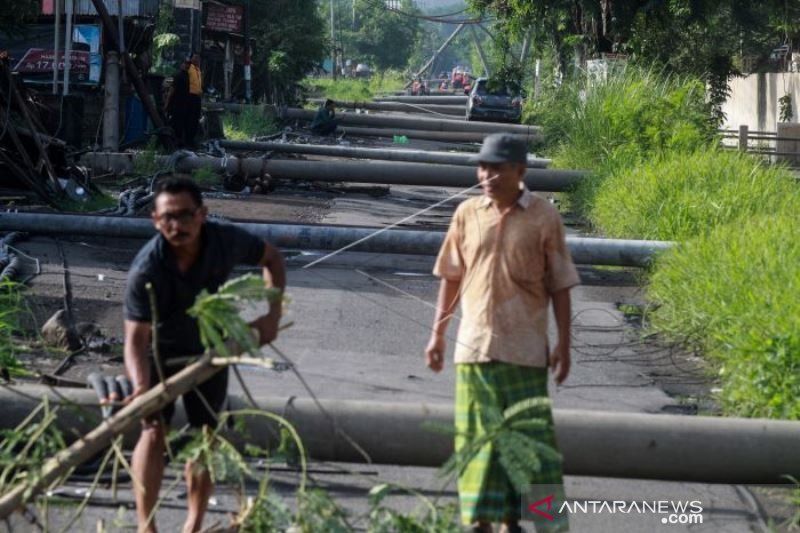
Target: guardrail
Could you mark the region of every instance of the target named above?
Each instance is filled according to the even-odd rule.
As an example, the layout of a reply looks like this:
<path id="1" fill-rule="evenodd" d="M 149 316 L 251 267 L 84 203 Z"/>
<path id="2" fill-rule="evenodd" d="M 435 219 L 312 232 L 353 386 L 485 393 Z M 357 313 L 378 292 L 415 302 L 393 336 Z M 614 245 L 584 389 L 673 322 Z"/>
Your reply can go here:
<path id="1" fill-rule="evenodd" d="M 779 135 L 779 132 L 769 131 L 750 130 L 747 125 L 741 125 L 738 130 L 730 129 L 723 129 L 719 130 L 722 139 L 723 147 L 761 155 L 769 157 L 774 162 L 780 161 L 788 163 L 792 166 L 800 167 L 800 136 Z M 735 139 L 735 144 L 730 142 Z"/>

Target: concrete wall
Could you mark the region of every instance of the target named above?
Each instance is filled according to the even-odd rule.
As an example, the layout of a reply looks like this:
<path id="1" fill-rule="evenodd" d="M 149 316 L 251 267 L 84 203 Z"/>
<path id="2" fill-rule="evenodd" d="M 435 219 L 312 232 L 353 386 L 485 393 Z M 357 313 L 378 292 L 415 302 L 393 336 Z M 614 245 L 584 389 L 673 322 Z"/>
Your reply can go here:
<path id="1" fill-rule="evenodd" d="M 761 73 L 735 78 L 730 82 L 731 96 L 723 107 L 726 117 L 724 128 L 737 129 L 741 125 L 747 125 L 751 131 L 776 131 L 780 113 L 778 99 L 788 92 L 792 95 L 793 117 L 792 122 L 800 122 L 800 73 Z"/>

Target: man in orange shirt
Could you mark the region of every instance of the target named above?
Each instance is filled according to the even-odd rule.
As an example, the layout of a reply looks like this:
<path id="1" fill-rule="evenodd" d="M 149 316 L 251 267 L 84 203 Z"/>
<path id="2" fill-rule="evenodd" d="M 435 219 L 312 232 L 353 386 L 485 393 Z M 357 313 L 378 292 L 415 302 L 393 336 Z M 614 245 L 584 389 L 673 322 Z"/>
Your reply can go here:
<path id="1" fill-rule="evenodd" d="M 202 87 L 203 83 L 200 65 L 200 55 L 196 53 L 192 55 L 190 64 L 187 71 L 189 84 L 188 104 L 185 116 L 186 120 L 184 133 L 188 147 L 190 148 L 194 146 L 199 126 L 199 122 L 202 114 Z"/>
<path id="2" fill-rule="evenodd" d="M 486 415 L 488 403 L 499 412 L 523 400 L 547 396 L 548 366 L 553 368 L 556 383 L 564 382 L 570 370 L 570 328 L 571 312 L 570 289 L 580 281 L 566 244 L 564 230 L 559 213 L 547 200 L 531 193 L 524 187 L 523 180 L 527 166 L 527 148 L 524 142 L 506 133 L 487 136 L 478 157 L 478 178 L 485 194 L 465 201 L 457 208 L 436 262 L 434 274 L 442 279 L 432 335 L 426 350 L 426 365 L 436 373 L 442 370 L 447 325 L 459 300 L 463 310 L 455 349 L 456 377 L 455 419 L 457 452 L 485 433 L 491 422 Z M 478 532 L 492 532 L 492 522 L 501 522 L 502 533 L 519 532 L 521 497 L 511 483 L 500 461 L 496 446 L 490 441 L 461 471 L 458 484 L 462 521 Z M 561 463 L 542 459 L 541 469 L 530 484 L 563 485 Z M 550 425 L 546 431 L 529 431 L 529 436 L 544 444 L 556 447 L 551 413 L 548 407 L 543 417 Z M 559 339 L 551 352 L 547 335 L 548 309 L 552 299 Z M 569 527 L 563 516 L 550 528 L 562 531 Z"/>

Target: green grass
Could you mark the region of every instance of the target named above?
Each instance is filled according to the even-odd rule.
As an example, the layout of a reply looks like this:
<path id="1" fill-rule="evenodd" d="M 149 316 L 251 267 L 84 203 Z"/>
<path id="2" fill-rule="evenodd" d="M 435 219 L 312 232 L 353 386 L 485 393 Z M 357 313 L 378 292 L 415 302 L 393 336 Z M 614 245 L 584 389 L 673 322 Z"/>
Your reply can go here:
<path id="1" fill-rule="evenodd" d="M 327 98 L 338 101 L 346 101 L 361 102 L 369 100 L 373 97 L 369 87 L 369 82 L 365 80 L 351 79 L 341 79 L 335 80 L 318 78 L 320 79 L 308 79 L 303 82 L 312 96 L 322 98 Z"/>
<path id="2" fill-rule="evenodd" d="M 613 237 L 678 241 L 680 246 L 660 256 L 644 280 L 651 306 L 644 321 L 652 331 L 704 354 L 718 371 L 722 391 L 716 396 L 725 414 L 800 420 L 800 240 L 797 231 L 800 215 L 800 185 L 786 168 L 769 166 L 751 157 L 718 149 L 716 131 L 700 80 L 667 76 L 660 70 L 631 66 L 613 72 L 604 80 L 575 79 L 545 93 L 541 100 L 527 104 L 526 120 L 543 126 L 546 137 L 545 151 L 560 168 L 583 168 L 592 173 L 568 199 L 568 206 L 585 216 L 602 234 Z"/>
<path id="3" fill-rule="evenodd" d="M 247 141 L 257 137 L 270 135 L 279 131 L 279 127 L 274 118 L 270 115 L 266 114 L 262 108 L 255 106 L 245 106 L 240 113 L 227 113 L 223 115 L 223 131 L 226 139 L 237 141 Z"/>
<path id="4" fill-rule="evenodd" d="M 63 211 L 89 213 L 117 206 L 117 200 L 108 193 L 92 194 L 86 201 L 79 201 L 68 199 L 60 203 L 58 207 Z"/>
<path id="5" fill-rule="evenodd" d="M 0 281 L 0 368 L 4 368 L 13 376 L 21 376 L 30 374 L 17 357 L 19 350 L 15 338 L 22 332 L 20 323 L 24 305 L 22 293 L 22 286 L 16 283 L 7 281 Z"/>
<path id="6" fill-rule="evenodd" d="M 161 167 L 157 160 L 159 154 L 158 149 L 158 140 L 156 136 L 151 136 L 144 150 L 133 159 L 133 175 L 148 176 L 152 175 L 161 169 Z"/>
<path id="7" fill-rule="evenodd" d="M 722 387 L 719 398 L 725 411 L 736 415 L 800 420 L 800 272 L 800 241 L 797 237 L 798 214 L 785 212 L 772 215 L 763 215 L 747 222 L 728 224 L 688 241 L 659 259 L 648 288 L 648 296 L 657 307 L 649 316 L 653 327 L 669 338 L 688 342 L 718 363 Z"/>
<path id="8" fill-rule="evenodd" d="M 303 83 L 312 97 L 327 98 L 337 101 L 343 101 L 362 102 L 367 101 L 380 94 L 402 90 L 406 84 L 402 74 L 392 71 L 381 74 L 375 74 L 369 80 L 346 78 L 340 78 L 336 80 L 325 78 L 307 78 Z"/>
<path id="9" fill-rule="evenodd" d="M 687 153 L 676 150 L 642 164 L 619 170 L 598 184 L 589 213 L 590 219 L 602 233 L 611 237 L 682 241 L 695 236 L 705 234 L 722 225 L 736 222 L 745 223 L 751 218 L 760 214 L 799 211 L 800 207 L 800 190 L 791 172 L 782 167 L 770 166 L 751 156 L 714 148 Z"/>
<path id="10" fill-rule="evenodd" d="M 604 81 L 582 77 L 565 82 L 562 86 L 545 91 L 540 100 L 529 99 L 525 112 L 525 122 L 543 126 L 546 138 L 545 151 L 553 158 L 555 167 L 591 170 L 593 174 L 570 197 L 570 206 L 582 213 L 587 212 L 602 181 L 619 170 L 626 169 L 664 153 L 693 151 L 712 142 L 716 131 L 710 117 L 703 84 L 699 79 L 666 75 L 660 69 L 629 66 L 611 71 Z"/>
<path id="11" fill-rule="evenodd" d="M 211 169 L 207 167 L 202 167 L 192 171 L 192 180 L 198 185 L 202 187 L 208 187 L 221 184 L 222 180 L 221 176 Z"/>

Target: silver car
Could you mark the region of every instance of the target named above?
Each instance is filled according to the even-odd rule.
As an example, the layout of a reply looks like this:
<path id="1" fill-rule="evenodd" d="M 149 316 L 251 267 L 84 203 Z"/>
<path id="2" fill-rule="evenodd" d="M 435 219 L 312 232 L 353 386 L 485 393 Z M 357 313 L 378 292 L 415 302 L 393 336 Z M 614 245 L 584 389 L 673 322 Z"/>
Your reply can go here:
<path id="1" fill-rule="evenodd" d="M 488 78 L 479 78 L 475 82 L 469 94 L 466 111 L 466 121 L 478 120 L 519 123 L 521 119 L 522 103 L 522 96 L 508 87 L 504 87 L 498 90 L 489 91 Z"/>

